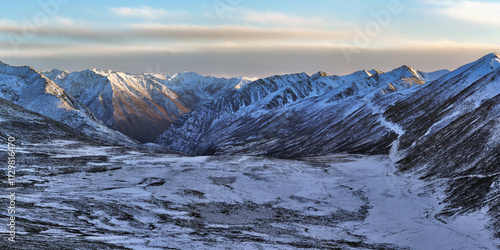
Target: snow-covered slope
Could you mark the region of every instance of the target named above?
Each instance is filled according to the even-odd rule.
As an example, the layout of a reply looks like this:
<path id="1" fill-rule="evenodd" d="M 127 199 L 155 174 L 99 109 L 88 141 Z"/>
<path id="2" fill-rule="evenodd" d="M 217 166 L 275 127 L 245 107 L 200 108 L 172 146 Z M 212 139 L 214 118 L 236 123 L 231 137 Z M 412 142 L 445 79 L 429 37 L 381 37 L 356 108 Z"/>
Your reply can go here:
<path id="1" fill-rule="evenodd" d="M 401 170 L 412 171 L 418 171 L 425 179 L 438 179 L 443 181 L 448 195 L 446 212 L 452 214 L 475 211 L 486 208 L 495 219 L 494 224 L 500 232 L 499 200 L 500 189 L 500 56 L 496 54 L 490 54 L 480 59 L 466 65 L 430 83 L 414 93 L 410 93 L 387 109 L 385 115 L 393 122 L 400 124 L 405 133 L 400 137 L 399 151 L 402 156 L 398 166 Z"/>
<path id="2" fill-rule="evenodd" d="M 5 99 L 0 98 L 0 138 L 6 142 L 9 137 L 13 137 L 16 138 L 16 145 L 28 143 L 45 143 L 52 140 L 62 139 L 91 142 L 96 140 L 67 125 L 61 123 L 35 112 L 28 110 Z"/>
<path id="3" fill-rule="evenodd" d="M 405 149 L 448 125 L 461 116 L 479 107 L 485 101 L 499 94 L 499 90 L 491 82 L 495 80 L 494 76 L 489 75 L 500 67 L 500 59 L 498 54 L 489 54 L 476 61 L 461 67 L 413 92 L 405 93 L 404 97 L 388 108 L 385 114 L 391 121 L 401 124 L 406 132 L 402 139 L 401 148 Z"/>
<path id="4" fill-rule="evenodd" d="M 22 193 L 16 199 L 17 230 L 23 234 L 16 235 L 16 245 L 6 240 L 0 241 L 0 249 L 35 249 L 288 249 L 292 250 L 307 249 L 493 249 L 490 230 L 483 229 L 487 216 L 477 213 L 442 222 L 432 216 L 439 207 L 437 196 L 426 197 L 423 181 L 411 176 L 399 175 L 385 156 L 337 155 L 289 160 L 264 157 L 233 156 L 191 157 L 96 145 L 85 144 L 77 141 L 61 139 L 23 147 L 18 149 L 25 158 L 19 161 L 18 173 L 22 175 Z M 0 217 L 7 220 L 7 209 L 0 211 Z M 31 162 L 37 162 L 34 172 Z"/>
<path id="5" fill-rule="evenodd" d="M 240 89 L 229 92 L 224 95 L 184 116 L 157 139 L 174 151 L 193 154 L 217 154 L 238 153 L 290 157 L 340 152 L 386 153 L 389 149 L 391 140 L 395 137 L 394 133 L 379 121 L 380 112 L 374 112 L 375 108 L 367 104 L 372 99 L 385 94 L 423 84 L 416 70 L 406 65 L 386 73 L 371 74 L 367 71 L 361 71 L 345 76 L 330 76 L 321 72 L 312 76 L 303 73 L 283 76 L 276 76 L 256 81 Z"/>
<path id="6" fill-rule="evenodd" d="M 30 67 L 15 67 L 0 63 L 0 97 L 8 100 L 27 109 L 41 114 L 68 125 L 80 131 L 93 137 L 117 143 L 134 144 L 134 141 L 120 133 L 108 128 L 99 120 L 94 115 L 85 105 L 83 105 L 72 96 L 55 83 Z"/>
<path id="7" fill-rule="evenodd" d="M 221 78 L 210 76 L 203 76 L 197 73 L 191 72 L 184 72 L 171 75 L 153 74 L 144 74 L 145 76 L 149 76 L 153 79 L 164 85 L 179 95 L 179 100 L 187 107 L 191 110 L 205 103 L 234 88 L 238 89 L 255 80 L 258 78 L 237 77 L 228 79 L 226 78 Z"/>
<path id="8" fill-rule="evenodd" d="M 171 76 L 167 75 L 151 74 L 135 75 L 107 70 L 107 71 L 94 69 L 71 73 L 55 70 L 44 73 L 81 102 L 85 104 L 94 114 L 108 126 L 142 142 L 151 142 L 172 123 L 182 115 L 217 96 L 221 93 L 237 86 L 241 86 L 251 80 L 240 78 L 229 79 L 210 77 L 204 77 L 195 73 L 182 73 Z"/>
<path id="9" fill-rule="evenodd" d="M 450 73 L 450 71 L 445 69 L 443 70 L 439 70 L 431 72 L 425 72 L 419 71 L 421 78 L 427 82 L 429 82 L 438 79 L 443 76 L 449 73 Z"/>
<path id="10" fill-rule="evenodd" d="M 450 72 L 444 71 L 424 73 L 407 66 L 403 66 L 387 73 L 362 71 L 346 76 L 329 76 L 321 72 L 311 77 L 303 74 L 273 77 L 256 81 L 238 90 L 232 91 L 182 117 L 157 139 L 172 150 L 192 154 L 245 154 L 281 157 L 294 157 L 344 152 L 370 154 L 389 154 L 400 170 L 412 172 L 418 176 L 439 183 L 435 188 L 443 189 L 445 206 L 442 215 L 453 215 L 487 210 L 493 219 L 491 226 L 500 233 L 500 54 L 492 53 Z"/>

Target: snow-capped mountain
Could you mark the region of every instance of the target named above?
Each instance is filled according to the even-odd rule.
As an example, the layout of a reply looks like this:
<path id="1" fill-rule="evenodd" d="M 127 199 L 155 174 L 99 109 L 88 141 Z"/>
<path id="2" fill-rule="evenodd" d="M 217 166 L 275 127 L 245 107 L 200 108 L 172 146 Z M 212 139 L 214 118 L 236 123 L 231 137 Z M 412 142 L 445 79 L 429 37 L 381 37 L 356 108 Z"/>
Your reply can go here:
<path id="1" fill-rule="evenodd" d="M 401 147 L 405 149 L 420 139 L 431 135 L 436 131 L 448 125 L 461 116 L 477 108 L 485 101 L 499 94 L 499 90 L 491 83 L 494 79 L 486 77 L 500 67 L 500 60 L 498 54 L 489 54 L 478 60 L 463 66 L 440 78 L 410 93 L 406 93 L 402 99 L 387 109 L 386 115 L 390 120 L 400 124 L 407 133 L 402 137 Z"/>
<path id="2" fill-rule="evenodd" d="M 375 108 L 367 104 L 372 99 L 385 94 L 423 84 L 424 82 L 417 71 L 410 67 L 404 66 L 386 73 L 380 72 L 373 74 L 367 71 L 361 71 L 345 76 L 329 76 L 322 72 L 311 76 L 300 74 L 277 76 L 255 81 L 240 89 L 230 91 L 222 96 L 184 116 L 159 137 L 159 141 L 175 151 L 193 154 L 218 154 L 237 153 L 292 157 L 342 151 L 353 152 L 387 153 L 394 133 L 379 122 L 379 112 L 372 112 Z M 349 133 L 350 137 L 341 136 Z"/>
<path id="3" fill-rule="evenodd" d="M 0 62 L 0 97 L 10 101 L 27 109 L 33 111 L 61 122 L 67 125 L 93 137 L 117 143 L 135 144 L 134 141 L 120 133 L 108 128 L 99 120 L 94 115 L 86 106 L 82 104 L 71 95 L 55 83 L 32 68 L 30 67 L 14 67 Z"/>
<path id="4" fill-rule="evenodd" d="M 251 80 L 242 78 L 235 78 L 229 79 L 210 77 L 204 77 L 195 73 L 181 73 L 173 75 L 151 74 L 134 75 L 120 72 L 93 69 L 79 72 L 71 72 L 55 70 L 43 73 L 50 78 L 88 107 L 96 116 L 108 126 L 142 142 L 151 142 L 172 123 L 182 115 L 217 96 L 221 93 L 237 86 L 242 86 Z"/>

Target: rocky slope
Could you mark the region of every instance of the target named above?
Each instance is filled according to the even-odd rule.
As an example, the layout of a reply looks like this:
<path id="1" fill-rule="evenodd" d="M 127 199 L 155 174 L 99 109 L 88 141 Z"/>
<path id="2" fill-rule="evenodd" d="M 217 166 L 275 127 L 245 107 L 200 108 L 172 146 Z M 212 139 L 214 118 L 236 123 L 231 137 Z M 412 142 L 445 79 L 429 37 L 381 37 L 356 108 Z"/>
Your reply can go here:
<path id="1" fill-rule="evenodd" d="M 55 83 L 30 67 L 13 67 L 0 62 L 0 97 L 10 101 L 27 109 L 61 122 L 86 134 L 96 138 L 116 143 L 127 144 L 135 144 L 135 141 L 122 134 L 107 127 L 98 119 L 94 115 L 86 106 L 82 104 L 71 95 Z"/>
<path id="2" fill-rule="evenodd" d="M 403 158 L 397 163 L 400 170 L 407 171 L 415 171 L 421 174 L 422 178 L 442 180 L 448 196 L 446 200 L 447 206 L 444 212 L 451 215 L 461 213 L 487 209 L 494 219 L 493 225 L 500 233 L 500 198 L 500 58 L 499 54 L 490 54 L 474 62 L 466 65 L 437 80 L 430 83 L 414 93 L 409 94 L 387 109 L 385 114 L 391 121 L 399 123 L 406 132 L 400 138 L 400 149 Z"/>
<path id="3" fill-rule="evenodd" d="M 0 98 L 0 139 L 6 142 L 9 137 L 16 137 L 16 144 L 28 142 L 31 143 L 37 142 L 42 143 L 53 140 L 62 139 L 71 139 L 78 141 L 98 142 L 99 141 L 82 133 L 66 125 L 32 111 L 28 110 L 5 99 Z M 100 143 L 104 143 L 101 140 Z"/>
<path id="4" fill-rule="evenodd" d="M 173 75 L 151 74 L 135 75 L 107 70 L 107 71 L 93 69 L 70 73 L 66 71 L 53 70 L 53 71 L 43 73 L 85 105 L 102 121 L 109 127 L 127 135 L 142 142 L 151 142 L 172 123 L 182 115 L 202 104 L 216 97 L 229 89 L 244 85 L 250 79 L 236 78 L 229 79 L 210 77 L 204 77 L 195 73 L 182 73 Z"/>
<path id="5" fill-rule="evenodd" d="M 386 94 L 420 85 L 424 83 L 417 71 L 410 67 L 404 66 L 389 72 L 373 74 L 367 71 L 361 71 L 345 76 L 330 76 L 321 72 L 312 76 L 301 74 L 275 76 L 253 82 L 243 88 L 231 91 L 186 115 L 172 125 L 161 137 L 157 140 L 175 151 L 192 154 L 251 154 L 281 157 L 292 157 L 323 154 L 335 152 L 364 153 L 388 153 L 391 142 L 396 138 L 396 134 L 385 123 L 380 121 L 380 111 L 371 104 L 371 100 Z"/>

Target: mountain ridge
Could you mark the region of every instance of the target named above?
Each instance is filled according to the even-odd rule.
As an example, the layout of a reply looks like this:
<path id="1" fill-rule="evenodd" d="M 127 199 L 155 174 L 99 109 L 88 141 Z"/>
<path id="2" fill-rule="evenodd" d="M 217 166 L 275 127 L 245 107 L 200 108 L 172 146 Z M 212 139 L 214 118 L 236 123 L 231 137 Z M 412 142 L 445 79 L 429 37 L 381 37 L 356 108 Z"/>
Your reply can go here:
<path id="1" fill-rule="evenodd" d="M 0 97 L 8 100 L 29 110 L 39 113 L 77 129 L 91 136 L 101 138 L 105 138 L 116 143 L 129 144 L 134 144 L 134 141 L 120 133 L 108 128 L 84 105 L 58 85 L 31 67 L 25 66 L 15 67 L 2 63 L 0 65 L 0 74 L 3 79 L 0 83 Z"/>
<path id="2" fill-rule="evenodd" d="M 224 79 L 204 77 L 196 73 L 181 73 L 172 75 L 148 74 L 129 74 L 110 70 L 88 69 L 83 71 L 67 73 L 63 71 L 55 71 L 45 72 L 55 81 L 92 110 L 107 126 L 142 142 L 151 142 L 174 121 L 200 104 L 218 95 L 226 89 L 244 85 L 245 80 L 236 78 L 230 79 Z M 196 91 L 194 87 L 201 85 L 204 87 Z M 53 74 L 60 72 L 62 74 Z"/>
<path id="3" fill-rule="evenodd" d="M 265 114 L 270 120 L 282 115 L 284 119 L 278 127 L 284 127 L 291 114 L 283 114 L 292 112 L 284 111 L 278 115 L 270 115 L 280 109 L 301 109 L 300 105 L 307 102 L 311 103 L 310 110 L 324 109 L 326 107 L 339 107 L 343 105 L 340 101 L 355 98 L 351 101 L 358 104 L 352 106 L 360 108 L 365 104 L 366 98 L 370 99 L 390 92 L 423 84 L 423 80 L 419 78 L 417 71 L 407 66 L 403 66 L 388 72 L 373 75 L 366 71 L 359 71 L 343 76 L 323 76 L 318 78 L 317 74 L 310 76 L 304 73 L 293 74 L 278 76 L 273 76 L 255 81 L 239 91 L 228 92 L 224 95 L 184 116 L 181 121 L 172 125 L 157 141 L 162 144 L 162 140 L 171 141 L 173 137 L 180 141 L 174 143 L 170 150 L 191 153 L 189 150 L 196 150 L 194 154 L 204 154 L 204 151 L 214 152 L 212 142 L 217 141 L 229 149 L 233 143 L 242 145 L 234 148 L 245 148 L 250 149 L 255 143 L 244 146 L 244 142 L 235 142 L 233 138 L 226 137 L 233 133 L 241 135 L 238 131 L 252 131 L 258 133 L 255 128 L 251 128 L 245 124 L 260 124 L 259 119 Z M 372 116 L 369 126 L 381 133 L 381 138 L 388 138 L 392 136 L 391 131 L 387 131 L 383 126 L 378 127 L 373 123 L 379 123 L 375 115 L 370 114 L 371 110 L 363 110 L 364 115 Z M 228 131 L 224 130 L 225 126 L 238 126 L 232 121 L 236 121 L 242 128 Z M 388 152 L 389 145 L 382 145 L 376 152 Z M 268 136 L 272 138 L 274 134 L 280 134 L 269 127 L 261 131 L 271 129 Z M 272 156 L 283 157 L 281 153 L 276 154 L 274 149 L 268 152 Z M 358 147 L 366 147 L 358 145 L 353 147 L 349 152 L 360 152 Z M 284 136 L 293 141 L 293 133 Z M 335 148 L 348 143 L 339 141 Z M 245 122 L 238 121 L 238 116 L 249 118 L 244 118 Z M 353 113 L 345 114 L 345 118 L 355 114 L 355 109 Z M 325 128 L 320 130 L 328 130 L 329 125 L 324 123 Z M 293 153 L 290 157 L 300 156 L 300 154 Z M 365 97 L 365 102 L 355 97 Z M 326 152 L 321 150 L 314 150 L 321 154 Z M 204 134 L 210 138 L 200 139 Z M 209 121 L 203 121 L 205 114 Z M 232 151 L 221 151 L 218 153 L 227 153 Z M 259 142 L 264 146 L 270 143 Z M 258 126 L 267 126 L 265 122 Z M 313 116 L 322 117 L 321 113 Z M 212 139 L 211 133 L 217 134 Z M 286 151 L 291 153 L 292 147 Z M 251 140 L 257 139 L 250 135 Z M 181 149 L 185 146 L 190 149 Z M 342 108 L 351 110 L 346 106 Z M 221 142 L 225 139 L 229 142 Z M 173 130 L 177 129 L 180 134 Z M 282 138 L 284 142 L 288 139 Z M 198 132 L 193 131 L 199 128 Z M 313 133 L 314 130 L 306 133 Z M 321 124 L 325 122 L 317 121 Z M 306 113 L 309 111 L 300 111 Z"/>

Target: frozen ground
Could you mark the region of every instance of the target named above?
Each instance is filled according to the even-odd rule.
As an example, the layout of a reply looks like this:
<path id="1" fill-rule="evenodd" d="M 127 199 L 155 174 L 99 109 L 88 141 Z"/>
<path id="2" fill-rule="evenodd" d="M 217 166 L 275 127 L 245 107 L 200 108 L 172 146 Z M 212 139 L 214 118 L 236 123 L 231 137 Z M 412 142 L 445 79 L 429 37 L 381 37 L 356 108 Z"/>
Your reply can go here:
<path id="1" fill-rule="evenodd" d="M 150 150 L 136 150 L 117 147 L 98 147 L 70 141 L 58 141 L 42 145 L 24 145 L 18 149 L 18 185 L 17 210 L 19 239 L 11 245 L 3 234 L 0 244 L 1 249 L 251 249 L 291 249 L 302 248 L 325 249 L 338 248 L 385 249 L 495 249 L 494 243 L 485 227 L 488 218 L 480 212 L 450 219 L 439 216 L 439 196 L 424 192 L 429 187 L 416 178 L 396 174 L 388 158 L 380 156 L 337 155 L 289 160 L 255 157 L 233 156 L 191 157 L 164 154 Z M 1 213 L 2 220 L 7 221 L 5 208 Z"/>

